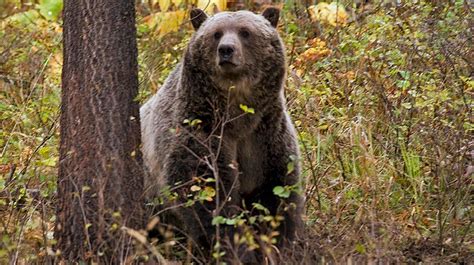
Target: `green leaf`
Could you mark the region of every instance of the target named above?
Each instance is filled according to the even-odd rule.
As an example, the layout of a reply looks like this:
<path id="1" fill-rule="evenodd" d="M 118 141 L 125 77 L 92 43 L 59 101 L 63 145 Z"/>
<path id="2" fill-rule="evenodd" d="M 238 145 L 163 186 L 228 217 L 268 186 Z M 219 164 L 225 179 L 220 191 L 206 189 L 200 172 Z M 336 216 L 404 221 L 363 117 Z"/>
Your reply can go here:
<path id="1" fill-rule="evenodd" d="M 290 33 L 297 33 L 299 29 L 298 25 L 294 23 L 289 23 L 287 26 L 287 32 Z"/>
<path id="2" fill-rule="evenodd" d="M 50 167 L 54 167 L 56 166 L 57 158 L 58 157 L 52 157 L 50 158 L 44 159 L 39 161 L 38 164 L 41 165 L 47 166 Z"/>
<path id="3" fill-rule="evenodd" d="M 405 80 L 409 79 L 410 74 L 408 73 L 410 72 L 400 70 L 399 73 L 401 77 Z"/>
<path id="4" fill-rule="evenodd" d="M 185 205 L 185 207 L 190 207 L 194 205 L 195 203 L 195 201 L 193 200 L 188 200 Z"/>
<path id="5" fill-rule="evenodd" d="M 39 5 L 38 6 L 39 11 L 42 16 L 49 20 L 57 20 L 63 8 L 63 1 L 61 0 L 41 0 Z"/>
<path id="6" fill-rule="evenodd" d="M 200 200 L 213 201 L 213 197 L 215 197 L 216 193 L 215 189 L 211 187 L 207 186 L 200 192 L 199 197 Z"/>
<path id="7" fill-rule="evenodd" d="M 249 223 L 252 224 L 254 224 L 256 221 L 257 217 L 255 216 L 251 216 L 249 219 Z"/>
<path id="8" fill-rule="evenodd" d="M 278 195 L 282 193 L 283 191 L 284 193 L 284 188 L 281 186 L 276 186 L 275 188 L 274 186 L 273 193 L 277 195 Z"/>
<path id="9" fill-rule="evenodd" d="M 226 219 L 225 224 L 228 225 L 235 225 L 237 220 L 238 219 Z"/>
<path id="10" fill-rule="evenodd" d="M 216 259 L 224 256 L 226 252 L 222 251 L 223 252 L 213 252 L 212 256 L 213 256 L 214 259 Z"/>
<path id="11" fill-rule="evenodd" d="M 287 166 L 287 174 L 289 174 L 293 172 L 295 168 L 295 165 L 293 161 L 292 161 L 288 163 Z"/>
<path id="12" fill-rule="evenodd" d="M 273 193 L 276 195 L 283 198 L 289 198 L 291 192 L 287 187 L 277 186 L 275 188 L 274 186 Z"/>
<path id="13" fill-rule="evenodd" d="M 262 211 L 266 214 L 269 214 L 270 213 L 268 209 L 261 204 L 257 203 L 254 203 L 252 204 L 253 208 L 254 208 L 258 210 Z M 273 191 L 275 192 L 275 188 Z"/>
<path id="14" fill-rule="evenodd" d="M 359 243 L 357 243 L 355 247 L 355 249 L 358 253 L 363 254 L 366 252 L 365 246 Z"/>
<path id="15" fill-rule="evenodd" d="M 294 155 L 290 155 L 290 161 L 287 165 L 287 174 L 288 174 L 292 173 L 295 169 L 295 162 L 297 161 L 297 157 Z"/>
<path id="16" fill-rule="evenodd" d="M 226 222 L 226 218 L 225 218 L 222 216 L 218 216 L 214 217 L 212 221 L 212 225 L 223 224 L 227 223 Z"/>
<path id="17" fill-rule="evenodd" d="M 254 114 L 255 113 L 254 109 L 247 106 L 243 104 L 241 104 L 239 105 L 240 109 L 241 109 L 246 113 Z"/>
<path id="18" fill-rule="evenodd" d="M 396 82 L 396 86 L 400 88 L 407 88 L 411 85 L 410 81 L 406 80 L 399 80 Z"/>
<path id="19" fill-rule="evenodd" d="M 185 124 L 189 124 L 189 126 L 194 127 L 202 123 L 202 120 L 198 119 L 188 120 L 190 119 L 186 119 L 182 122 Z"/>
<path id="20" fill-rule="evenodd" d="M 24 26 L 31 25 L 32 21 L 35 21 L 40 18 L 40 15 L 38 11 L 34 10 L 29 10 L 27 11 L 18 13 L 9 17 L 5 20 L 8 22 L 15 22 L 24 25 Z"/>

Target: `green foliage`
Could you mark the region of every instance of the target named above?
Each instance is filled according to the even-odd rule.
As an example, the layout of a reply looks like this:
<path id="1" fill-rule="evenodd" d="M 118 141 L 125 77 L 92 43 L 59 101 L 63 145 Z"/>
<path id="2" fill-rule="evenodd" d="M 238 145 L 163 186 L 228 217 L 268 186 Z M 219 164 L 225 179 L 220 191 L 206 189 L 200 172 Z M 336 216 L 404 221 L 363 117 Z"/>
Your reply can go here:
<path id="1" fill-rule="evenodd" d="M 474 82 L 472 75 L 472 35 L 469 18 L 472 13 L 465 1 L 419 1 L 398 6 L 389 1 L 382 5 L 379 1 L 358 8 L 349 1 L 340 1 L 351 8 L 347 24 L 323 25 L 307 17 L 306 10 L 295 1 L 286 1 L 283 8 L 280 31 L 286 45 L 289 65 L 286 98 L 300 138 L 302 161 L 288 160 L 287 174 L 293 173 L 296 163 L 302 163 L 306 203 L 307 248 L 336 263 L 346 263 L 348 258 L 367 258 L 366 262 L 384 258 L 393 263 L 426 261 L 468 263 L 463 257 L 473 239 L 472 222 L 472 113 Z M 58 159 L 58 120 L 60 103 L 61 53 L 61 18 L 62 0 L 45 0 L 33 2 L 7 0 L 0 3 L 0 184 L 0 262 L 47 263 L 56 257 L 52 235 L 55 216 L 54 201 Z M 183 14 L 184 2 L 168 1 L 165 15 L 158 9 L 159 1 L 142 1 L 137 5 L 140 93 L 137 100 L 142 102 L 158 89 L 178 62 L 192 33 L 191 27 L 178 19 L 162 24 L 170 14 Z M 213 223 L 216 227 L 238 227 L 242 232 L 233 240 L 249 249 L 264 251 L 275 243 L 281 216 L 272 216 L 268 209 L 257 203 L 236 215 L 227 217 L 216 214 Z M 217 200 L 217 192 L 215 179 L 197 179 L 190 187 L 184 207 Z M 173 253 L 173 257 L 186 258 L 187 252 L 167 230 L 168 240 L 163 242 L 150 242 L 136 230 L 133 236 L 157 257 L 161 253 Z M 152 206 L 167 207 L 178 199 L 176 188 L 184 183 L 162 189 L 162 195 Z M 275 196 L 285 199 L 298 189 L 292 186 L 277 186 L 272 188 Z M 253 115 L 259 106 L 240 105 L 244 114 Z M 217 244 L 214 253 L 216 260 L 226 254 Z M 200 120 L 187 120 L 189 126 L 199 126 Z M 270 228 L 261 234 L 256 233 L 257 226 Z M 316 236 L 317 241 L 307 241 Z M 121 219 L 118 213 L 113 218 Z"/>
<path id="2" fill-rule="evenodd" d="M 195 127 L 202 123 L 202 120 L 198 119 L 194 119 L 190 120 L 189 119 L 185 119 L 183 122 L 183 124 L 186 124 L 190 126 L 191 127 Z"/>
<path id="3" fill-rule="evenodd" d="M 58 23 L 45 20 L 35 5 L 26 3 L 17 3 L 15 12 L 0 22 L 0 176 L 0 233 L 2 237 L 0 244 L 0 263 L 11 262 L 41 262 L 49 260 L 48 255 L 56 255 L 50 248 L 54 242 L 52 238 L 52 223 L 55 217 L 52 201 L 56 191 L 58 132 L 60 72 L 61 58 L 61 29 Z M 4 7 L 9 7 L 8 0 Z"/>
<path id="4" fill-rule="evenodd" d="M 278 196 L 284 198 L 289 198 L 291 193 L 290 189 L 287 187 L 277 186 L 273 188 L 273 193 Z"/>
<path id="5" fill-rule="evenodd" d="M 255 110 L 254 109 L 247 106 L 243 104 L 241 104 L 239 105 L 240 109 L 244 111 L 244 113 L 253 114 L 255 113 Z"/>
<path id="6" fill-rule="evenodd" d="M 63 0 L 40 0 L 40 2 L 38 6 L 39 11 L 42 16 L 49 20 L 57 20 L 58 18 L 61 13 L 63 6 Z"/>
<path id="7" fill-rule="evenodd" d="M 472 145 L 472 87 L 466 79 L 472 68 L 464 57 L 472 52 L 469 37 L 468 23 L 464 16 L 470 12 L 465 5 L 458 3 L 433 4 L 421 1 L 416 4 L 405 3 L 398 7 L 391 5 L 381 8 L 369 9 L 371 13 L 360 23 L 352 23 L 340 28 L 328 28 L 308 46 L 297 42 L 292 67 L 302 79 L 290 84 L 289 98 L 293 99 L 290 109 L 294 114 L 306 159 L 303 163 L 309 186 L 307 193 L 310 203 L 308 218 L 319 224 L 313 227 L 321 234 L 335 234 L 325 244 L 341 241 L 333 231 L 341 231 L 348 225 L 355 231 L 367 230 L 367 234 L 344 232 L 344 238 L 351 238 L 352 245 L 359 254 L 369 255 L 382 249 L 389 251 L 395 249 L 394 241 L 402 246 L 417 240 L 432 240 L 442 244 L 449 242 L 460 248 L 464 247 L 462 238 L 472 233 L 469 218 L 458 212 L 473 208 L 469 205 L 470 189 L 462 183 L 473 183 L 469 167 Z M 331 253 L 340 251 L 341 255 L 349 249 L 338 246 L 339 250 L 331 249 Z M 382 234 L 380 238 L 374 237 L 369 233 Z M 295 36 L 287 36 L 291 41 Z"/>

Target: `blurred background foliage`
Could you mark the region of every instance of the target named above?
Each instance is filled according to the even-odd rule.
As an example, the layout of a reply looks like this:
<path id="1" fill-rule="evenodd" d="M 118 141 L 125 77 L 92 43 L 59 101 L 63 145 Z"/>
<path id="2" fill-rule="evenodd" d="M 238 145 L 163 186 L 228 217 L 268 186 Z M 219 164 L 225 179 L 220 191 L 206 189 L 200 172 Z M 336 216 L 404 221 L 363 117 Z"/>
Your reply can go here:
<path id="1" fill-rule="evenodd" d="M 283 10 L 279 30 L 287 48 L 288 76 L 286 93 L 289 107 L 300 138 L 307 209 L 306 220 L 308 236 L 302 240 L 304 246 L 320 255 L 323 261 L 335 262 L 374 261 L 406 262 L 473 263 L 473 202 L 474 145 L 472 112 L 474 85 L 473 2 L 465 0 L 445 1 L 358 1 L 316 2 L 291 0 L 273 3 L 269 1 L 179 0 L 140 0 L 136 3 L 140 74 L 140 102 L 144 101 L 157 90 L 178 61 L 192 33 L 187 10 L 194 5 L 204 9 L 211 14 L 219 10 L 248 8 L 257 12 L 267 5 L 276 5 Z M 54 208 L 58 155 L 58 121 L 60 102 L 62 0 L 0 0 L 0 262 L 43 263 L 54 259 L 52 228 L 55 217 Z"/>

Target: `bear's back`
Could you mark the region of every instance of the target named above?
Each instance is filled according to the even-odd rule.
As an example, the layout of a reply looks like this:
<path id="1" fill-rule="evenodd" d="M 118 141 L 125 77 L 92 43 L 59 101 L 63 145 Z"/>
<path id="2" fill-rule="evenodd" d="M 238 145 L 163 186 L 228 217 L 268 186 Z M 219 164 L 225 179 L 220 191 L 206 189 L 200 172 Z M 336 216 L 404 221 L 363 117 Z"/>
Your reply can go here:
<path id="1" fill-rule="evenodd" d="M 161 170 L 165 161 L 166 151 L 170 149 L 173 143 L 172 138 L 171 131 L 174 121 L 173 119 L 176 106 L 179 80 L 182 65 L 178 65 L 166 80 L 163 85 L 156 94 L 149 99 L 140 109 L 142 144 L 142 149 L 144 164 L 146 165 L 149 176 L 145 179 L 146 195 L 148 198 L 158 196 L 157 191 L 166 184 L 166 178 L 160 175 Z"/>

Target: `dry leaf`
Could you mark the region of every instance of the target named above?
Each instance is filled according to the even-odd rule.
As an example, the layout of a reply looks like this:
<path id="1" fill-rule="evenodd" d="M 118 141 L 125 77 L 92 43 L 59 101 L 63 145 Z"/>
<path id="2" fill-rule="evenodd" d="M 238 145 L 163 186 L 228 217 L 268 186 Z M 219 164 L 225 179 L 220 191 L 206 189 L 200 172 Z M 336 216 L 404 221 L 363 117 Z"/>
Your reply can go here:
<path id="1" fill-rule="evenodd" d="M 158 12 L 145 17 L 143 21 L 151 28 L 156 28 L 156 31 L 160 37 L 161 37 L 168 33 L 177 31 L 184 20 L 186 13 L 184 10 L 176 10 L 178 11 L 162 12 Z"/>
<path id="2" fill-rule="evenodd" d="M 227 1 L 225 0 L 197 0 L 197 7 L 205 11 L 205 12 L 213 14 L 217 12 L 215 11 L 222 11 L 226 10 L 227 6 Z"/>
<path id="3" fill-rule="evenodd" d="M 308 8 L 310 13 L 311 19 L 314 21 L 318 21 L 326 23 L 333 26 L 340 25 L 345 25 L 347 22 L 349 17 L 345 9 L 342 5 L 338 5 L 335 1 L 329 4 L 323 2 L 316 5 L 313 5 Z"/>
<path id="4" fill-rule="evenodd" d="M 171 1 L 169 0 L 159 0 L 159 5 L 162 12 L 166 12 L 169 8 L 171 4 Z"/>

